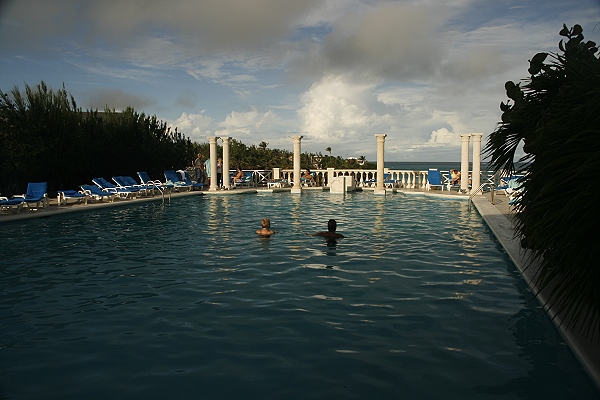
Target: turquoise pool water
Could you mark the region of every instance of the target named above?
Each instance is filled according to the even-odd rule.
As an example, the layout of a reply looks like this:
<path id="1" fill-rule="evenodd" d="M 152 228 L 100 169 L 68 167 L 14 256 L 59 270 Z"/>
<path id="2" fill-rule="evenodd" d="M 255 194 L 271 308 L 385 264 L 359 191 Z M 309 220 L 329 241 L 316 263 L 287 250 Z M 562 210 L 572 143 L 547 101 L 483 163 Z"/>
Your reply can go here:
<path id="1" fill-rule="evenodd" d="M 466 202 L 397 195 L 381 197 L 362 192 L 345 196 L 314 192 L 300 195 L 283 194 L 191 197 L 176 199 L 165 205 L 147 203 L 3 225 L 0 234 L 0 399 L 233 399 L 595 399 L 599 395 L 527 289 L 515 268 L 476 212 L 468 213 Z M 330 217 L 336 218 L 345 238 L 332 245 L 308 234 L 325 229 Z M 269 217 L 278 234 L 267 240 L 255 236 L 262 217 Z"/>

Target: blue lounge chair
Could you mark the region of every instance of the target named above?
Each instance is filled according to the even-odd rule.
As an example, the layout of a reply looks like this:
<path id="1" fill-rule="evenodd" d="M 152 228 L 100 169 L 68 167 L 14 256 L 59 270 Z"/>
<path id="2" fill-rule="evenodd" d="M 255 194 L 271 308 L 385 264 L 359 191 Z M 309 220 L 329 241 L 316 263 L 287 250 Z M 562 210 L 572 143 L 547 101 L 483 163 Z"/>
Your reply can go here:
<path id="1" fill-rule="evenodd" d="M 399 186 L 399 182 L 397 180 L 391 179 L 391 175 L 390 173 L 386 173 L 385 175 L 384 173 L 384 187 L 391 188 L 397 187 Z"/>
<path id="2" fill-rule="evenodd" d="M 204 185 L 204 183 L 200 182 L 193 182 L 188 172 L 187 171 L 183 171 L 179 173 L 180 175 L 183 173 L 182 181 L 191 186 L 192 189 L 198 188 L 197 189 L 201 190 Z"/>
<path id="3" fill-rule="evenodd" d="M 250 186 L 254 187 L 253 172 L 244 172 L 244 177 L 240 180 L 232 183 L 234 188 L 239 187 L 245 187 L 249 188 Z"/>
<path id="4" fill-rule="evenodd" d="M 189 185 L 185 182 L 181 180 L 177 173 L 173 170 L 165 170 L 164 173 L 166 181 L 168 184 L 172 184 L 174 189 L 176 190 L 183 189 L 191 190 L 191 185 Z"/>
<path id="5" fill-rule="evenodd" d="M 39 182 L 35 183 L 31 182 L 28 185 L 26 194 L 22 195 L 16 195 L 12 198 L 23 198 L 25 206 L 30 207 L 30 203 L 35 203 L 35 207 L 39 208 L 41 202 L 42 208 L 48 206 L 47 187 L 47 182 Z"/>
<path id="6" fill-rule="evenodd" d="M 394 187 L 397 185 L 397 181 L 395 180 L 390 179 L 391 174 L 389 173 L 384 173 L 384 187 Z M 363 182 L 363 186 L 372 187 L 376 186 L 377 184 L 377 180 L 375 177 L 374 179 L 364 180 Z"/>
<path id="7" fill-rule="evenodd" d="M 376 179 L 374 178 L 370 179 L 366 179 L 362 181 L 362 186 L 365 187 L 370 187 L 375 185 L 376 183 Z"/>
<path id="8" fill-rule="evenodd" d="M 111 183 L 100 177 L 101 178 L 93 178 L 91 181 L 104 191 L 118 195 L 121 198 L 134 198 L 140 190 L 134 189 L 129 189 L 118 187 Z"/>
<path id="9" fill-rule="evenodd" d="M 148 195 L 148 189 L 145 185 L 141 185 L 136 182 L 131 176 L 116 176 L 112 177 L 118 188 L 128 189 L 133 191 L 137 191 L 141 194 Z"/>
<path id="10" fill-rule="evenodd" d="M 428 170 L 426 190 L 431 190 L 432 188 L 439 187 L 443 192 L 444 188 L 444 185 L 440 171 L 437 169 L 430 169 Z"/>
<path id="11" fill-rule="evenodd" d="M 20 212 L 24 202 L 24 199 L 19 197 L 20 198 L 13 198 L 9 199 L 5 197 L 0 197 L 0 211 L 7 210 L 16 210 L 17 213 Z"/>
<path id="12" fill-rule="evenodd" d="M 117 194 L 108 191 L 104 191 L 95 185 L 80 185 L 82 191 L 91 199 L 95 201 L 102 201 L 106 198 L 112 202 Z"/>
<path id="13" fill-rule="evenodd" d="M 301 178 L 301 185 L 304 186 L 312 187 L 316 186 L 316 182 L 315 178 L 316 176 L 315 172 L 311 172 L 311 177 L 310 179 L 302 177 Z"/>
<path id="14" fill-rule="evenodd" d="M 73 190 L 61 190 L 57 191 L 58 195 L 58 205 L 68 205 L 68 200 L 75 199 L 77 203 L 84 202 L 82 203 L 87 204 L 88 199 L 88 195 L 82 192 L 77 191 Z"/>
<path id="15" fill-rule="evenodd" d="M 520 189 L 521 183 L 518 181 L 524 176 L 520 175 L 512 175 L 514 176 L 502 177 L 500 179 L 500 185 L 495 188 L 495 190 L 500 192 L 508 196 L 510 196 L 514 191 L 518 191 Z"/>
<path id="16" fill-rule="evenodd" d="M 161 190 L 169 190 L 173 188 L 174 186 L 173 184 L 166 182 L 164 183 L 159 180 L 152 180 L 148 174 L 147 172 L 137 172 L 139 179 L 140 177 L 140 182 L 145 185 L 149 188 L 151 189 L 153 188 Z"/>

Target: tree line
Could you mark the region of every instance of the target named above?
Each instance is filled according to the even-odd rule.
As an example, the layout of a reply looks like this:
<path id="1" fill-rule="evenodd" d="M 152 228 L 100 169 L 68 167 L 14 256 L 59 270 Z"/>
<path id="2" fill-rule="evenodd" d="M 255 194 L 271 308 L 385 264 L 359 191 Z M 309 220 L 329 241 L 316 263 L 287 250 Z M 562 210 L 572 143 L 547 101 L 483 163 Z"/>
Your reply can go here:
<path id="1" fill-rule="evenodd" d="M 0 91 L 0 195 L 5 196 L 25 193 L 28 182 L 47 182 L 50 196 L 60 189 L 74 189 L 96 177 L 110 178 L 116 175 L 127 175 L 136 176 L 137 171 L 147 171 L 151 177 L 163 179 L 163 170 L 168 169 L 179 169 L 190 166 L 199 152 L 207 159 L 209 155 L 209 144 L 193 142 L 176 128 L 173 129 L 157 117 L 139 113 L 130 106 L 122 112 L 107 108 L 103 111 L 82 109 L 64 87 L 58 90 L 51 89 L 43 81 L 34 87 L 26 85 L 23 92 L 16 86 L 8 92 Z M 230 140 L 230 162 L 232 167 L 240 166 L 244 169 L 270 169 L 274 167 L 291 168 L 293 163 L 293 153 L 285 150 L 267 148 L 267 142 L 249 146 L 235 139 Z M 332 167 L 338 168 L 359 167 L 355 161 L 318 153 L 303 153 L 301 157 L 303 168 Z M 366 164 L 360 168 L 373 168 L 373 164 Z M 218 153 L 222 156 L 222 148 L 218 145 Z"/>

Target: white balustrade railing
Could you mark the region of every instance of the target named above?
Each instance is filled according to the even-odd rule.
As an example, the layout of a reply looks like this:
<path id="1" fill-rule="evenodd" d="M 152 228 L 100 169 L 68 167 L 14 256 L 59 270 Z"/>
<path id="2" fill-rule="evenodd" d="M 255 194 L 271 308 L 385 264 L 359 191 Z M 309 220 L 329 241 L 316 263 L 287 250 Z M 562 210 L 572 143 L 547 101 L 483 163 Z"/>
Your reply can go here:
<path id="1" fill-rule="evenodd" d="M 339 176 L 350 176 L 354 178 L 357 186 L 362 187 L 374 186 L 377 178 L 377 170 L 353 169 L 336 169 L 331 168 L 327 169 L 312 170 L 311 172 L 315 174 L 315 179 L 318 186 L 327 187 L 332 179 Z M 427 175 L 427 171 L 393 170 L 386 168 L 383 173 L 389 174 L 387 181 L 394 181 L 396 187 L 413 188 L 425 188 Z M 280 176 L 290 182 L 293 181 L 293 169 L 281 169 Z"/>
<path id="2" fill-rule="evenodd" d="M 333 178 L 340 176 L 350 176 L 354 178 L 357 187 L 375 187 L 377 176 L 377 170 L 353 169 L 339 169 L 329 168 L 327 169 L 321 169 L 311 170 L 315 177 L 316 186 L 321 187 L 328 187 Z M 428 170 L 393 170 L 385 167 L 384 172 L 386 176 L 387 186 L 392 186 L 400 188 L 417 189 L 425 189 L 427 181 Z M 282 169 L 276 168 L 272 170 L 244 170 L 244 172 L 252 172 L 255 184 L 259 186 L 266 186 L 268 182 L 275 180 L 286 180 L 291 183 L 293 180 L 293 169 Z M 482 182 L 490 181 L 494 181 L 494 175 L 492 171 L 481 171 Z M 442 170 L 441 174 L 448 182 L 450 179 L 450 172 Z M 235 171 L 231 169 L 230 174 L 235 174 Z"/>

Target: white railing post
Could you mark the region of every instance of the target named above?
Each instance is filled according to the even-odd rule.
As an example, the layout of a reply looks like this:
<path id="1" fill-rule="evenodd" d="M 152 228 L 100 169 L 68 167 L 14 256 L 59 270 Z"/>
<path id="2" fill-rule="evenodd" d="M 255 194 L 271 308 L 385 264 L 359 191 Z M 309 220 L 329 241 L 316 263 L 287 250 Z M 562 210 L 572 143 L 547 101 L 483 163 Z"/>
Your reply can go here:
<path id="1" fill-rule="evenodd" d="M 335 168 L 332 168 L 328 167 L 327 170 L 327 186 L 330 187 L 335 175 Z"/>

